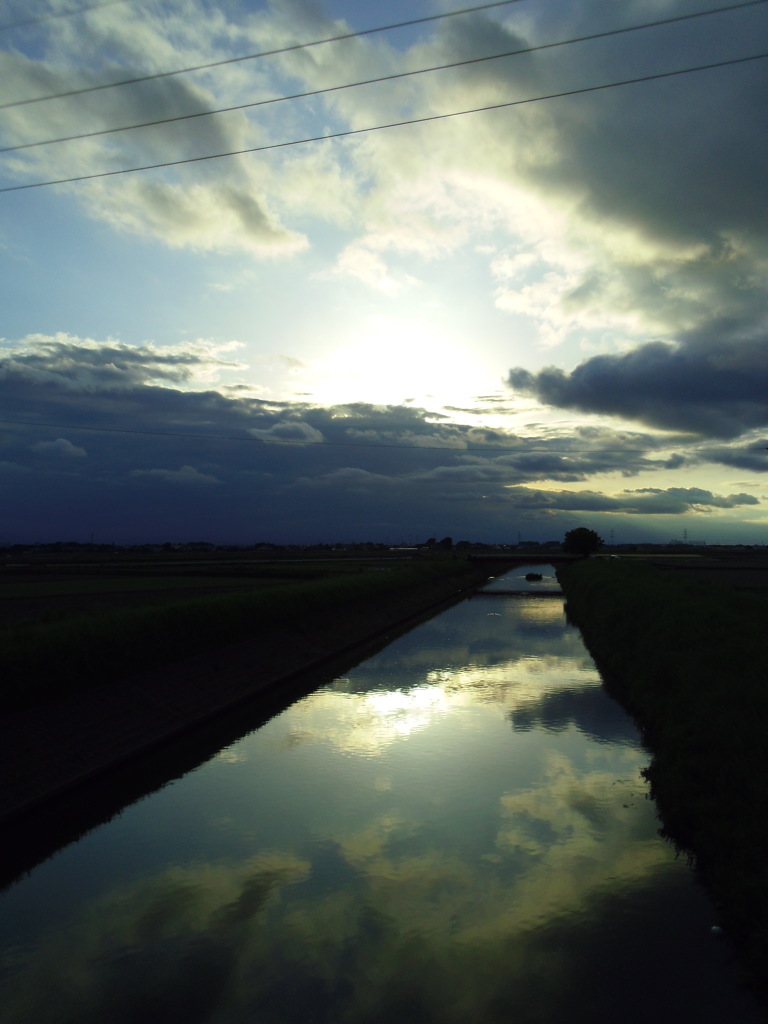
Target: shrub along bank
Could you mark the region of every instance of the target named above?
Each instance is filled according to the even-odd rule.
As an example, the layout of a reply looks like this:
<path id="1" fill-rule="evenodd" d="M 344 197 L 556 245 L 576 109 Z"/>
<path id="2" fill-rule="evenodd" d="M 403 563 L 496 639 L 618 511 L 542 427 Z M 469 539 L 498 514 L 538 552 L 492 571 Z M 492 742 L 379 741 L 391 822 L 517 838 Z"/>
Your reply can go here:
<path id="1" fill-rule="evenodd" d="M 768 992 L 768 818 L 766 812 L 768 789 L 768 681 L 765 634 L 768 600 L 765 594 L 744 593 L 712 583 L 690 582 L 684 575 L 625 560 L 587 560 L 559 567 L 557 573 L 566 596 L 569 618 L 578 626 L 611 694 L 633 715 L 643 732 L 653 759 L 647 772 L 666 834 L 692 858 L 720 914 L 722 925 L 734 940 L 764 995 Z"/>

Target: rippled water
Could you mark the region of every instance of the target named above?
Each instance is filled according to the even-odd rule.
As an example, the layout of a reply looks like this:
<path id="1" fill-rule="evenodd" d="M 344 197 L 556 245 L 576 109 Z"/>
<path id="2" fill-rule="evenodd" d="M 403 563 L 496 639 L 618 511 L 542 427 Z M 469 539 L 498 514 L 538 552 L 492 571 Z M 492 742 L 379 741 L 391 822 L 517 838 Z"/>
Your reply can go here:
<path id="1" fill-rule="evenodd" d="M 33 1024 L 124 1024 L 178 1021 L 184 1024 L 430 1022 L 435 1024 L 686 1020 L 744 1022 L 763 1020 L 738 984 L 726 943 L 712 935 L 713 913 L 683 863 L 657 835 L 658 823 L 639 771 L 648 762 L 632 722 L 605 694 L 577 631 L 565 623 L 562 597 L 475 596 L 420 626 L 359 667 L 308 696 L 192 773 L 141 802 L 52 859 L 0 897 L 3 981 L 0 1018 Z"/>

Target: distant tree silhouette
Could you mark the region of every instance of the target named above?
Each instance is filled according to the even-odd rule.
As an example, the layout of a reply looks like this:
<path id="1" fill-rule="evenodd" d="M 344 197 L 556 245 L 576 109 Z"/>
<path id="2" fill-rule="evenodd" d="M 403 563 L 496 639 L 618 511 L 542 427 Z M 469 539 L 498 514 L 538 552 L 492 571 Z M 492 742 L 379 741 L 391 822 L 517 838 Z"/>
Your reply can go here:
<path id="1" fill-rule="evenodd" d="M 579 554 L 585 557 L 597 551 L 603 545 L 604 541 L 596 532 L 584 527 L 580 527 L 566 532 L 562 546 L 562 550 L 567 553 Z"/>

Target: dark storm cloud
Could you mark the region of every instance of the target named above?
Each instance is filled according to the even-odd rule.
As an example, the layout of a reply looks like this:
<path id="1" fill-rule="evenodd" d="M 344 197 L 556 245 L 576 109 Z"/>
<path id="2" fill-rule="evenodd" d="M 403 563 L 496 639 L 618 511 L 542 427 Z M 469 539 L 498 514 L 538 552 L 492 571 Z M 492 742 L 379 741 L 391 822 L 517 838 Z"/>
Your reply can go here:
<path id="1" fill-rule="evenodd" d="M 560 124 L 560 142 L 564 147 L 562 171 L 601 183 L 588 192 L 588 201 L 595 215 L 635 224 L 664 241 L 709 243 L 708 262 L 711 266 L 728 256 L 738 256 L 727 244 L 736 232 L 749 238 L 762 238 L 768 201 L 760 183 L 768 152 L 766 136 L 753 130 L 768 97 L 765 66 L 757 61 L 753 66 L 719 70 L 716 85 L 713 79 L 674 83 L 674 102 L 662 107 L 666 87 L 636 89 L 612 102 L 595 101 L 591 111 L 595 121 L 592 132 L 580 132 L 564 119 Z M 705 53 L 715 60 L 728 56 L 721 41 L 710 48 L 678 54 L 658 50 L 652 62 L 664 70 L 699 63 Z M 687 145 L 678 145 L 674 131 L 684 134 Z M 728 139 L 738 146 L 737 160 L 731 147 L 723 144 Z M 713 130 L 714 125 L 727 125 L 724 134 Z M 621 104 L 623 117 L 616 117 L 616 105 Z M 704 91 L 706 104 L 699 102 Z"/>
<path id="2" fill-rule="evenodd" d="M 605 321 L 618 339 L 643 338 L 632 352 L 590 358 L 570 372 L 558 367 L 510 371 L 509 385 L 554 407 L 632 419 L 653 427 L 727 439 L 768 423 L 768 338 L 765 315 L 768 298 L 768 192 L 764 186 L 768 154 L 768 132 L 756 130 L 768 108 L 768 76 L 764 59 L 674 78 L 570 98 L 549 104 L 538 113 L 552 146 L 534 150 L 518 164 L 530 187 L 550 202 L 563 205 L 583 233 L 574 232 L 573 246 L 583 245 L 582 267 L 550 304 L 559 306 L 553 316 L 578 327 Z M 551 88 L 592 84 L 763 53 L 768 46 L 768 20 L 762 6 L 538 54 L 538 72 Z M 563 6 L 561 32 L 567 36 L 606 28 L 604 7 L 588 4 Z M 648 20 L 647 4 L 624 3 L 611 11 L 618 27 Z M 547 33 L 552 12 L 537 14 L 534 32 Z M 667 16 L 689 10 L 674 2 L 664 5 Z M 507 294 L 516 297 L 514 280 Z"/>
<path id="3" fill-rule="evenodd" d="M 546 491 L 523 487 L 511 487 L 509 491 L 510 503 L 517 508 L 537 508 L 564 511 L 618 513 L 632 515 L 680 515 L 691 512 L 703 512 L 715 508 L 728 509 L 740 506 L 759 504 L 759 499 L 746 493 L 718 495 L 702 488 L 645 488 L 634 490 L 625 490 L 613 495 L 592 491 Z"/>
<path id="4" fill-rule="evenodd" d="M 669 514 L 677 514 L 691 510 L 704 510 L 708 508 L 734 508 L 739 506 L 759 504 L 759 499 L 743 492 L 726 495 L 716 495 L 706 489 L 698 488 L 643 488 L 621 492 L 619 500 L 627 502 L 627 510 L 640 513 L 646 511 L 663 512 Z M 635 495 L 637 503 L 635 510 L 630 506 Z"/>
<path id="5" fill-rule="evenodd" d="M 436 57 L 435 63 L 470 61 L 480 56 L 490 56 L 524 50 L 528 44 L 524 38 L 484 13 L 480 12 L 460 19 L 449 19 L 437 25 L 432 51 Z M 468 86 L 476 88 L 480 85 L 497 86 L 500 78 L 509 79 L 520 84 L 526 84 L 536 80 L 535 66 L 530 57 L 521 54 L 513 60 L 501 62 L 492 61 L 456 68 L 449 82 L 440 82 L 443 89 L 454 87 L 458 93 L 464 92 Z"/>
<path id="6" fill-rule="evenodd" d="M 546 113 L 557 136 L 558 160 L 543 167 L 546 187 L 578 197 L 580 208 L 587 208 L 595 219 L 637 226 L 643 234 L 679 244 L 708 245 L 700 254 L 702 267 L 738 258 L 737 238 L 764 241 L 768 198 L 763 185 L 768 149 L 768 134 L 754 130 L 762 121 L 768 100 L 768 81 L 763 60 L 553 103 Z M 768 34 L 765 12 L 757 8 L 624 35 L 602 42 L 548 51 L 537 56 L 541 74 L 568 89 L 581 79 L 584 85 L 694 66 L 764 52 Z M 571 5 L 558 28 L 561 37 L 606 29 L 605 8 L 600 5 Z M 611 26 L 639 24 L 649 20 L 647 4 L 623 4 L 615 10 Z M 666 17 L 685 12 L 690 8 L 674 2 L 664 5 Z"/>
<path id="7" fill-rule="evenodd" d="M 158 349 L 150 345 L 131 346 L 112 341 L 102 343 L 88 342 L 62 337 L 33 336 L 26 347 L 17 349 L 3 357 L 0 349 L 0 380 L 13 380 L 17 388 L 49 386 L 51 398 L 58 391 L 85 390 L 124 390 L 134 385 L 159 380 L 182 384 L 207 367 L 237 367 L 238 363 L 224 360 L 203 346 L 180 349 Z"/>
<path id="8" fill-rule="evenodd" d="M 128 542 L 207 539 L 223 542 L 368 540 L 417 541 L 435 535 L 495 541 L 508 539 L 517 517 L 556 516 L 589 511 L 649 514 L 736 507 L 757 501 L 748 494 L 716 495 L 704 490 L 646 489 L 608 496 L 589 490 L 578 492 L 537 489 L 537 481 L 581 482 L 595 473 L 622 472 L 627 476 L 669 465 L 669 442 L 636 433 L 584 427 L 569 437 L 522 436 L 500 430 L 486 431 L 410 406 L 375 406 L 359 402 L 332 408 L 229 397 L 215 390 L 182 390 L 223 363 L 219 356 L 198 345 L 179 350 L 131 349 L 121 344 L 39 339 L 0 357 L 0 402 L 4 420 L 0 434 L 0 474 L 4 496 L 0 541 L 98 538 Z"/>
<path id="9" fill-rule="evenodd" d="M 545 405 L 636 420 L 653 427 L 718 438 L 734 438 L 748 430 L 768 424 L 768 339 L 746 340 L 730 337 L 724 324 L 722 336 L 713 341 L 697 332 L 679 344 L 651 342 L 622 355 L 603 355 L 586 360 L 569 373 L 556 367 L 548 367 L 536 373 L 521 369 L 510 370 L 508 384 L 517 391 L 532 394 Z"/>
<path id="10" fill-rule="evenodd" d="M 710 461 L 750 471 L 763 473 L 768 472 L 768 436 L 749 443 L 746 447 L 732 448 L 707 448 L 707 457 Z"/>

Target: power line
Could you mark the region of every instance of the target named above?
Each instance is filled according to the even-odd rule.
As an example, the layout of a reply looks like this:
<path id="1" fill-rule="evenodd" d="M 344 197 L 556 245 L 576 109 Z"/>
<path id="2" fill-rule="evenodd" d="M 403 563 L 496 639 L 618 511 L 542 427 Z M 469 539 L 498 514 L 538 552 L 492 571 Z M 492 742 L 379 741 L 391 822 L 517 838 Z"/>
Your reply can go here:
<path id="1" fill-rule="evenodd" d="M 389 129 L 427 123 L 484 112 L 511 108 L 532 103 L 592 93 L 620 87 L 751 62 L 768 57 L 768 51 L 762 53 L 671 71 L 655 73 L 598 85 L 562 91 L 545 95 L 399 121 L 361 128 L 342 131 L 243 149 L 155 163 L 58 179 L 53 179 L 0 188 L 0 193 L 5 193 L 90 180 L 239 156 L 254 154 L 316 142 L 345 138 Z"/>
<path id="2" fill-rule="evenodd" d="M 154 73 L 116 81 L 0 104 L 0 110 L 78 95 L 186 74 L 270 56 L 274 56 L 327 44 L 418 25 L 522 2 L 524 0 L 495 0 L 481 5 L 403 21 L 373 28 L 346 33 L 331 37 L 259 52 L 169 71 Z"/>
<path id="3" fill-rule="evenodd" d="M 583 456 L 605 454 L 645 454 L 650 448 L 590 448 L 580 449 L 547 447 L 541 443 L 519 447 L 498 447 L 456 448 L 445 445 L 411 445 L 392 443 L 371 444 L 362 442 L 297 439 L 267 438 L 174 431 L 159 431 L 103 427 L 45 422 L 19 421 L 11 419 L 0 419 L 0 424 L 62 430 L 158 437 L 182 438 L 296 446 L 335 447 L 348 447 L 372 449 L 394 449 L 416 451 L 440 451 L 446 454 L 476 454 L 497 453 L 525 455 L 530 454 L 546 455 Z M 721 452 L 720 448 L 696 448 L 695 452 Z M 658 450 L 675 449 L 681 447 L 670 443 Z"/>
<path id="4" fill-rule="evenodd" d="M 82 6 L 63 11 L 54 11 L 31 18 L 16 22 L 4 24 L 0 24 L 0 32 L 31 26 L 49 20 L 72 16 L 103 8 L 125 3 L 128 0 L 104 0 L 104 2 Z"/>
<path id="5" fill-rule="evenodd" d="M 293 100 L 309 98 L 368 85 L 377 84 L 420 75 L 562 47 L 579 43 L 612 37 L 649 28 L 658 27 L 766 3 L 768 0 L 744 0 L 744 2 L 725 7 L 714 8 L 673 17 L 538 45 L 516 49 L 497 54 L 462 60 L 435 66 L 391 74 L 374 78 L 236 105 L 164 118 L 132 125 L 96 130 L 63 137 L 0 147 L 0 153 L 11 152 L 48 145 L 85 139 L 215 115 L 260 107 Z"/>

